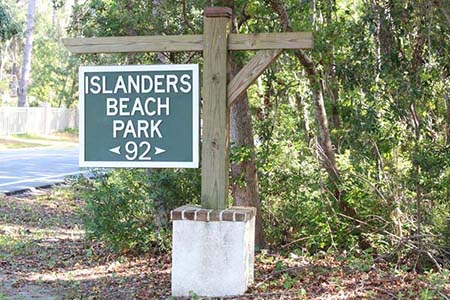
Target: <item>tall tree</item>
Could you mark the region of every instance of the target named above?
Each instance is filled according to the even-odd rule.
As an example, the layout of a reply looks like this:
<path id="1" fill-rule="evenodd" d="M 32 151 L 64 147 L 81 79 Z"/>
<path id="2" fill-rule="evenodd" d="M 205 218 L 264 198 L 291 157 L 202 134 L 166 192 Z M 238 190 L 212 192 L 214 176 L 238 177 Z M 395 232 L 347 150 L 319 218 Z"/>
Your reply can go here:
<path id="1" fill-rule="evenodd" d="M 28 87 L 31 75 L 31 63 L 32 55 L 33 33 L 34 29 L 35 9 L 35 0 L 29 0 L 27 18 L 27 22 L 26 37 L 24 51 L 22 68 L 21 77 L 19 85 L 18 102 L 18 107 L 24 107 L 27 103 L 27 99 Z"/>
<path id="2" fill-rule="evenodd" d="M 340 192 L 338 188 L 339 172 L 336 163 L 335 154 L 332 145 L 323 94 L 323 83 L 320 77 L 320 75 L 311 57 L 301 50 L 296 50 L 295 54 L 300 63 L 304 68 L 309 80 L 313 101 L 317 124 L 319 131 L 319 151 L 325 169 L 328 173 L 332 182 L 336 188 L 335 196 L 340 200 Z M 284 31 L 292 31 L 291 21 L 290 20 L 285 7 L 282 2 L 275 0 L 270 0 L 269 2 L 273 10 L 278 14 Z"/>
<path id="3" fill-rule="evenodd" d="M 319 130 L 317 153 L 322 162 L 323 167 L 327 172 L 334 191 L 334 198 L 342 214 L 353 221 L 355 232 L 358 235 L 360 248 L 365 249 L 370 247 L 370 243 L 362 234 L 358 217 L 355 208 L 346 201 L 341 185 L 341 176 L 336 161 L 335 154 L 330 136 L 327 114 L 325 106 L 323 93 L 326 84 L 318 70 L 312 58 L 301 50 L 296 50 L 295 55 L 307 74 L 311 91 L 317 126 Z M 291 22 L 285 6 L 282 1 L 273 0 L 268 1 L 274 12 L 278 14 L 283 30 L 288 32 L 292 31 Z M 337 99 L 333 99 L 333 106 L 337 103 Z M 335 120 L 335 126 L 339 126 L 339 121 Z M 333 96 L 337 97 L 337 93 Z"/>
<path id="4" fill-rule="evenodd" d="M 247 93 L 244 93 L 240 98 L 235 101 L 231 108 L 230 115 L 230 139 L 232 143 L 232 147 L 249 153 L 251 155 L 242 155 L 243 159 L 238 161 L 231 162 L 231 172 L 232 180 L 231 189 L 234 202 L 237 206 L 246 206 L 255 207 L 257 210 L 255 234 L 255 243 L 258 248 L 264 248 L 266 244 L 264 236 L 263 224 L 257 172 L 255 154 L 255 150 L 252 119 L 250 114 Z M 238 71 L 242 66 L 236 63 L 232 63 L 232 76 L 236 75 Z"/>

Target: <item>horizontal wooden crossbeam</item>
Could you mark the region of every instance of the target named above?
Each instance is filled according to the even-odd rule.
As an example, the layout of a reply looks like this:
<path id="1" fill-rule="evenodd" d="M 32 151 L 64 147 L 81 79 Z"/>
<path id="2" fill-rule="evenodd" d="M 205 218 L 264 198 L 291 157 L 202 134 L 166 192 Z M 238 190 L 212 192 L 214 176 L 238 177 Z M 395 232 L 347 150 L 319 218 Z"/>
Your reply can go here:
<path id="1" fill-rule="evenodd" d="M 311 32 L 285 32 L 283 33 L 269 33 L 247 34 L 230 34 L 228 45 L 228 50 L 247 50 L 292 49 L 313 49 L 313 36 Z"/>
<path id="2" fill-rule="evenodd" d="M 63 44 L 73 53 L 83 54 L 96 53 L 108 53 L 131 52 L 140 52 L 187 51 L 203 51 L 203 35 L 169 35 L 167 36 L 135 36 L 113 37 L 78 38 L 69 38 L 63 39 Z"/>
<path id="3" fill-rule="evenodd" d="M 69 38 L 63 39 L 64 45 L 73 53 L 81 54 L 96 53 L 142 52 L 158 52 L 199 51 L 203 51 L 203 35 L 168 35 L 166 36 L 135 36 L 113 37 L 79 38 Z M 270 33 L 248 34 L 230 34 L 228 41 L 228 50 L 251 50 L 274 49 L 313 49 L 313 37 L 311 32 L 288 32 L 286 33 Z"/>

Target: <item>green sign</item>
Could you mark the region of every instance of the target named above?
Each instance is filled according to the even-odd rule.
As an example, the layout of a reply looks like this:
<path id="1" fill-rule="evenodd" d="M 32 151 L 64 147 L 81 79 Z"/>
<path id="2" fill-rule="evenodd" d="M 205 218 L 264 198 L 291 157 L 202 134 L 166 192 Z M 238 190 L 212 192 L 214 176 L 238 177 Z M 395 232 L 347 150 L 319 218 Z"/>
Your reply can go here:
<path id="1" fill-rule="evenodd" d="M 80 116 L 80 167 L 128 167 L 151 168 L 197 168 L 199 163 L 199 78 L 198 65 L 147 65 L 125 66 L 96 66 L 80 67 L 79 76 Z"/>

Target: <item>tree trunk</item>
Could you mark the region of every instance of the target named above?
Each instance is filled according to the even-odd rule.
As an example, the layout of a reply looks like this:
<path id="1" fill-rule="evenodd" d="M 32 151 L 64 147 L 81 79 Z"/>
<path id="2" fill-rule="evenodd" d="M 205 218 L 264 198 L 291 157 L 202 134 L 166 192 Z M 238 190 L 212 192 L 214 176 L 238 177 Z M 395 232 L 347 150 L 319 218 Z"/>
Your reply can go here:
<path id="1" fill-rule="evenodd" d="M 125 5 L 128 13 L 128 16 L 132 16 L 133 14 L 133 4 L 131 0 L 127 0 Z M 137 36 L 138 34 L 134 28 L 130 27 L 129 23 L 128 22 L 126 30 L 127 32 L 127 36 Z M 128 53 L 127 59 L 128 57 L 128 63 L 132 65 L 132 64 L 136 64 L 136 57 L 135 53 Z M 152 11 L 152 15 L 155 16 L 156 12 L 157 11 Z"/>
<path id="2" fill-rule="evenodd" d="M 5 42 L 5 44 L 1 50 L 0 51 L 0 81 L 3 80 L 3 72 L 5 64 L 7 60 L 8 53 L 9 47 L 9 42 Z"/>
<path id="3" fill-rule="evenodd" d="M 249 110 L 248 98 L 246 93 L 245 93 L 235 101 L 230 110 L 230 138 L 232 147 L 244 147 L 250 149 L 251 155 L 248 160 L 231 164 L 231 174 L 232 178 L 231 189 L 235 205 L 240 206 L 248 206 L 257 208 L 255 235 L 255 241 L 256 247 L 260 249 L 266 247 L 263 228 L 261 206 L 259 192 L 258 179 L 255 158 L 255 148 L 254 144 L 252 120 Z M 232 74 L 236 75 L 241 66 L 232 63 Z M 237 182 L 244 178 L 244 183 Z"/>
<path id="4" fill-rule="evenodd" d="M 303 120 L 301 128 L 304 130 L 305 134 L 305 142 L 309 145 L 310 141 L 313 137 L 311 133 L 310 119 L 309 112 L 309 106 L 308 104 L 303 97 L 300 90 L 296 93 L 296 108 L 300 116 L 299 121 Z M 298 81 L 300 80 L 299 79 L 296 73 L 294 73 L 294 78 Z"/>
<path id="5" fill-rule="evenodd" d="M 325 68 L 324 84 L 328 93 L 330 101 L 331 107 L 331 124 L 335 129 L 340 127 L 340 123 L 338 106 L 339 96 L 339 91 L 336 72 L 336 61 L 334 53 L 335 51 L 333 44 L 329 48 L 326 55 L 330 58 Z M 326 6 L 326 17 L 327 27 L 332 28 L 333 19 L 332 12 L 336 10 L 336 4 L 334 0 L 333 1 L 329 0 Z M 333 41 L 334 37 L 333 35 L 332 39 Z"/>
<path id="6" fill-rule="evenodd" d="M 53 2 L 52 9 L 52 26 L 53 28 L 57 28 L 57 5 L 54 0 Z"/>
<path id="7" fill-rule="evenodd" d="M 19 82 L 18 105 L 19 107 L 23 107 L 27 105 L 27 99 L 28 85 L 30 80 L 31 74 L 32 42 L 33 43 L 34 18 L 35 12 L 35 0 L 29 0 L 28 8 L 27 21 L 26 41 L 25 42 L 23 61 L 20 83 Z"/>
<path id="8" fill-rule="evenodd" d="M 337 84 L 337 78 L 334 63 L 329 66 L 329 70 L 327 75 L 327 79 L 328 79 L 326 83 L 328 87 L 328 92 L 330 100 L 332 107 L 331 112 L 332 110 L 332 115 L 331 119 L 333 128 L 337 128 L 336 129 L 340 127 L 339 110 L 338 108 L 339 104 L 339 92 Z M 333 59 L 334 61 L 334 55 L 332 55 Z"/>
<path id="9" fill-rule="evenodd" d="M 444 96 L 446 105 L 446 144 L 449 145 L 450 143 L 450 91 L 446 91 Z"/>
<path id="10" fill-rule="evenodd" d="M 153 199 L 155 208 L 154 213 L 154 222 L 158 229 L 162 229 L 166 227 L 169 222 L 169 209 L 166 204 L 167 203 L 164 198 L 156 197 Z M 161 6 L 165 0 L 152 0 L 152 16 L 156 19 L 157 15 L 163 13 L 161 10 Z M 157 63 L 162 64 L 167 64 L 168 60 L 167 59 L 162 52 L 157 52 Z M 161 169 L 147 169 L 146 171 L 149 178 L 152 172 L 156 174 L 161 172 Z M 134 28 L 127 28 L 128 34 L 132 36 L 138 35 Z M 127 0 L 127 8 L 131 13 L 132 9 L 132 4 L 131 0 Z M 135 60 L 135 54 L 131 55 L 133 63 Z M 157 31 L 153 34 L 160 34 L 162 33 Z M 148 183 L 152 186 L 155 184 L 152 182 Z"/>
<path id="11" fill-rule="evenodd" d="M 357 214 L 354 208 L 342 198 L 343 194 L 340 188 L 340 177 L 335 158 L 335 154 L 332 145 L 330 137 L 327 115 L 325 108 L 323 96 L 323 84 L 314 63 L 310 57 L 300 50 L 296 50 L 295 54 L 300 63 L 304 68 L 309 80 L 317 124 L 319 132 L 319 147 L 318 151 L 324 168 L 327 172 L 334 189 L 334 196 L 339 208 L 343 215 L 353 220 L 355 227 L 355 232 L 359 237 L 359 244 L 362 249 L 366 249 L 371 246 L 368 241 L 361 235 L 361 230 L 357 228 L 361 225 L 357 221 Z M 289 17 L 283 3 L 276 0 L 270 0 L 269 2 L 272 8 L 279 16 L 284 31 L 292 31 Z"/>
<path id="12" fill-rule="evenodd" d="M 12 96 L 16 97 L 18 95 L 19 79 L 19 69 L 17 59 L 18 61 L 18 48 L 19 48 L 17 39 L 18 38 L 14 37 L 11 43 L 11 57 L 12 61 L 11 72 L 10 74 L 12 79 L 11 80 L 11 90 Z"/>
<path id="13" fill-rule="evenodd" d="M 329 128 L 328 123 L 323 96 L 323 91 L 322 82 L 320 81 L 318 72 L 311 58 L 307 56 L 302 50 L 296 50 L 295 54 L 300 63 L 304 68 L 307 74 L 311 88 L 314 107 L 316 119 L 319 131 L 319 144 L 320 148 L 319 150 L 323 165 L 329 175 L 332 182 L 337 186 L 337 182 L 339 174 L 335 159 L 335 155 L 333 150 L 329 132 Z M 269 0 L 273 10 L 279 15 L 284 31 L 292 32 L 292 28 L 290 22 L 289 17 L 283 4 L 275 0 Z"/>

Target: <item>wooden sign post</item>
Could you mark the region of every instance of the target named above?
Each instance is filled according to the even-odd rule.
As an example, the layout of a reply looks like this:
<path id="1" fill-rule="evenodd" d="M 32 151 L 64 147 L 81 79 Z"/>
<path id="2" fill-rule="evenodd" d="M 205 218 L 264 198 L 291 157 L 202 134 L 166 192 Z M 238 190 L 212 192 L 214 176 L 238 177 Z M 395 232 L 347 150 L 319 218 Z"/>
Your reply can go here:
<path id="1" fill-rule="evenodd" d="M 204 66 L 202 95 L 203 99 L 203 125 L 201 167 L 202 171 L 201 207 L 182 207 L 173 211 L 172 292 L 173 296 L 189 296 L 189 292 L 194 291 L 197 295 L 215 297 L 243 294 L 253 279 L 253 267 L 255 210 L 251 208 L 237 208 L 227 209 L 229 166 L 229 108 L 232 104 L 285 49 L 313 49 L 313 38 L 310 32 L 239 34 L 230 33 L 232 12 L 230 8 L 222 7 L 208 7 L 204 13 L 204 35 L 156 36 L 106 37 L 92 38 L 64 38 L 63 43 L 72 53 L 83 54 L 94 53 L 203 51 Z M 259 50 L 231 81 L 227 82 L 228 51 Z"/>
<path id="2" fill-rule="evenodd" d="M 313 49 L 313 37 L 311 32 L 266 33 L 252 34 L 230 34 L 231 18 L 231 9 L 222 7 L 205 8 L 204 29 L 204 35 L 152 36 L 108 37 L 88 38 L 69 38 L 63 39 L 63 43 L 72 53 L 81 54 L 104 53 L 203 51 L 204 62 L 202 95 L 203 99 L 203 123 L 202 178 L 202 207 L 212 209 L 222 209 L 226 207 L 226 203 L 228 191 L 228 135 L 229 119 L 228 108 L 259 76 L 281 53 L 283 49 Z M 226 80 L 227 72 L 226 68 L 228 51 L 238 51 L 241 50 L 260 50 L 256 54 L 228 84 Z"/>
<path id="3" fill-rule="evenodd" d="M 203 208 L 212 209 L 222 209 L 226 208 L 228 193 L 229 161 L 228 157 L 229 147 L 229 111 L 227 103 L 227 63 L 228 51 L 227 42 L 231 27 L 231 19 L 232 13 L 231 9 L 222 7 L 213 7 L 205 9 L 204 15 L 204 42 L 203 57 L 204 61 L 203 80 L 203 130 L 202 153 L 202 175 L 201 198 Z"/>

